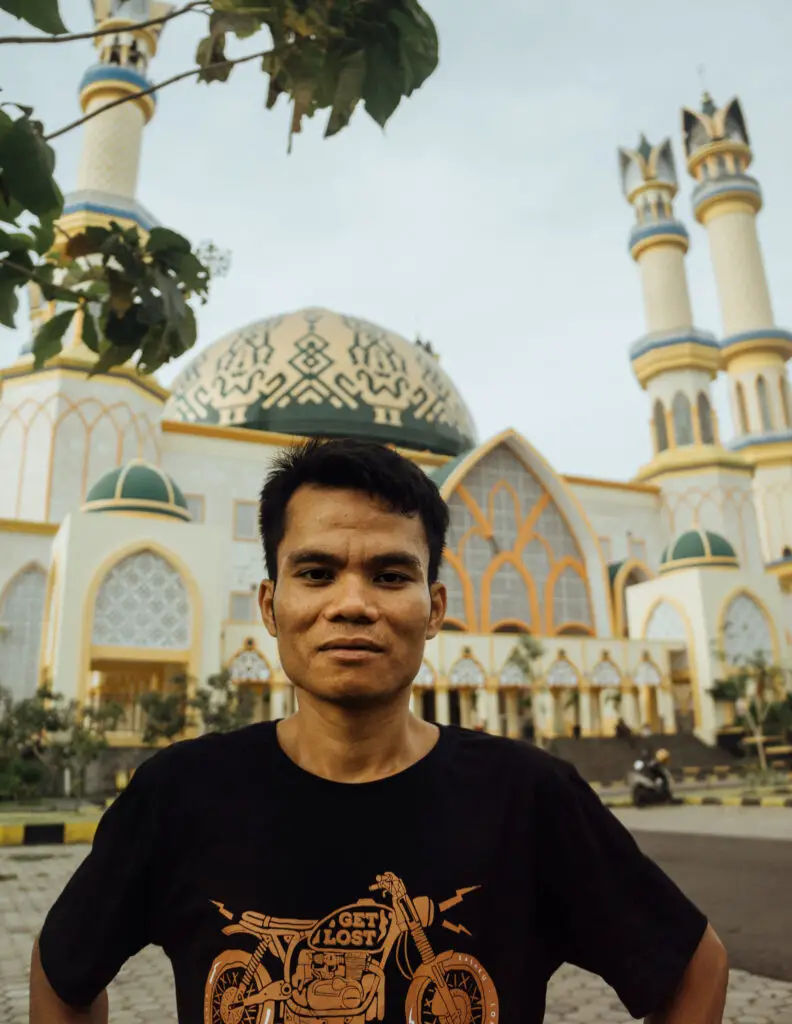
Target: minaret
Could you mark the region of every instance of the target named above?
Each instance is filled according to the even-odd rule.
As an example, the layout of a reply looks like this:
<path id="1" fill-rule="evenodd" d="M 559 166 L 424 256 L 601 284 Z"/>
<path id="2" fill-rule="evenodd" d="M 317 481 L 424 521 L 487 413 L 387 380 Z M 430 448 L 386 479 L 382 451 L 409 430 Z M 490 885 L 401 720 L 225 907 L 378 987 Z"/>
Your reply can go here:
<path id="1" fill-rule="evenodd" d="M 780 559 L 784 547 L 792 544 L 792 397 L 784 366 L 792 354 L 792 333 L 776 327 L 757 233 L 756 216 L 763 204 L 759 182 L 747 173 L 753 157 L 746 123 L 738 98 L 718 109 L 709 94 L 705 94 L 701 111 L 682 110 L 683 136 L 688 168 L 697 183 L 693 191 L 693 207 L 696 218 L 707 230 L 720 304 L 724 335 L 721 344 L 724 365 L 728 373 L 732 413 L 736 437 L 728 447 L 741 452 L 755 468 L 754 488 L 765 560 Z"/>
<path id="2" fill-rule="evenodd" d="M 722 486 L 750 491 L 751 469 L 742 457 L 726 451 L 721 444 L 717 416 L 711 400 L 711 383 L 721 365 L 720 347 L 714 336 L 694 326 L 684 260 L 690 243 L 687 228 L 674 216 L 673 201 L 679 187 L 670 139 L 652 147 L 643 135 L 636 150 L 620 149 L 619 154 L 623 193 L 635 211 L 636 221 L 629 238 L 629 251 L 640 268 L 647 332 L 632 345 L 630 354 L 633 371 L 650 398 L 653 459 L 638 472 L 638 480 L 655 482 L 662 490 L 669 535 L 700 526 L 732 537 L 737 532 L 736 512 L 715 501 L 703 504 L 690 499 L 691 488 L 712 492 Z M 735 541 L 743 556 L 754 562 L 760 558 L 755 528 Z"/>
<path id="3" fill-rule="evenodd" d="M 7 486 L 0 489 L 0 517 L 59 523 L 68 512 L 80 504 L 91 484 L 108 470 L 136 456 L 159 462 L 158 422 L 167 391 L 151 377 L 141 377 L 128 365 L 95 377 L 88 376 L 96 357 L 82 342 L 79 312 L 64 340 L 63 352 L 35 372 L 29 342 L 15 364 L 0 372 L 0 463 Z M 97 115 L 85 124 L 77 190 L 67 195 L 54 249 L 64 249 L 68 238 L 90 226 L 107 226 L 111 221 L 146 232 L 157 223 L 135 197 L 144 128 L 155 111 L 155 98 L 139 97 Z M 138 93 L 148 87 L 147 68 L 157 49 L 161 25 L 136 29 L 136 23 L 165 15 L 171 7 L 153 0 L 91 0 L 97 27 L 112 30 L 93 40 L 98 58 L 81 79 L 79 94 L 81 107 L 86 114 L 116 99 Z M 30 289 L 31 335 L 56 311 L 56 304 L 44 302 L 35 288 Z"/>

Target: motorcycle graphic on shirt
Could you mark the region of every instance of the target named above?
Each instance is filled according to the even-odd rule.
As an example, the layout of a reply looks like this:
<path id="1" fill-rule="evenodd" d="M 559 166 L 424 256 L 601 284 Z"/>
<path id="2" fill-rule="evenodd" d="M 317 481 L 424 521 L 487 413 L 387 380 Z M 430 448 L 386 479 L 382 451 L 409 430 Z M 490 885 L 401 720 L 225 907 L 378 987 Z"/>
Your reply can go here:
<path id="1" fill-rule="evenodd" d="M 342 907 L 320 920 L 278 918 L 246 910 L 239 919 L 223 928 L 223 935 L 251 935 L 258 941 L 255 950 L 226 950 L 214 960 L 205 985 L 204 1024 L 362 1024 L 385 1019 L 387 994 L 386 966 L 392 958 L 403 976 L 410 981 L 404 1009 L 407 1024 L 499 1024 L 498 995 L 486 969 L 472 956 L 447 950 L 436 954 L 424 931 L 435 918 L 435 903 L 427 897 L 410 898 L 403 881 L 391 872 L 377 876 L 369 891 L 381 893 L 380 899 L 366 898 Z M 263 963 L 266 954 L 280 962 L 276 978 Z M 443 909 L 461 901 L 460 889 L 455 898 L 439 906 Z M 215 903 L 223 917 L 234 918 L 222 904 Z M 453 931 L 465 930 L 444 922 Z"/>

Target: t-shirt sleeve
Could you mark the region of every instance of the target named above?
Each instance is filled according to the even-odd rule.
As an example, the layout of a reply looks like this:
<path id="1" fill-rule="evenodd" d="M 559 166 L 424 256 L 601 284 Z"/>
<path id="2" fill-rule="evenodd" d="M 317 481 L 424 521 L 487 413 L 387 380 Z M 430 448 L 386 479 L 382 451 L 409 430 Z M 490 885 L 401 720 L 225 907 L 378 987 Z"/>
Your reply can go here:
<path id="1" fill-rule="evenodd" d="M 148 761 L 135 772 L 128 786 L 105 812 L 99 823 L 91 850 L 48 913 L 39 940 L 40 958 L 45 975 L 55 992 L 66 1004 L 80 1008 L 87 1007 L 113 979 L 127 959 L 154 940 L 154 909 L 157 897 L 155 864 L 159 842 L 158 788 L 156 767 Z"/>
<path id="2" fill-rule="evenodd" d="M 645 856 L 629 833 L 570 764 L 553 761 L 538 794 L 540 902 L 544 934 L 550 935 L 556 962 L 569 962 L 602 977 L 616 992 L 633 1017 L 641 1018 L 660 1011 L 672 997 L 707 927 L 707 919 L 655 863 Z"/>

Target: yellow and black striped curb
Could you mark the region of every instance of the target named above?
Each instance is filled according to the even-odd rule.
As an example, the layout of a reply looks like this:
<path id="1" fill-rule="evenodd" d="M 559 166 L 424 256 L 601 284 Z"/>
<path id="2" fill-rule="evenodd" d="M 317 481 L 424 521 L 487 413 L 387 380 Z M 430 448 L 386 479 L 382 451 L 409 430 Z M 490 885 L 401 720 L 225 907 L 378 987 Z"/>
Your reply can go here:
<path id="1" fill-rule="evenodd" d="M 745 796 L 741 797 L 722 797 L 706 795 L 689 795 L 677 797 L 677 805 L 696 806 L 761 807 L 792 808 L 792 795 L 771 795 L 760 797 Z M 603 798 L 604 805 L 612 809 L 633 807 L 633 800 L 628 796 L 614 798 Z"/>
<path id="2" fill-rule="evenodd" d="M 74 822 L 46 823 L 0 824 L 0 846 L 24 846 L 92 843 L 99 820 L 87 820 Z"/>

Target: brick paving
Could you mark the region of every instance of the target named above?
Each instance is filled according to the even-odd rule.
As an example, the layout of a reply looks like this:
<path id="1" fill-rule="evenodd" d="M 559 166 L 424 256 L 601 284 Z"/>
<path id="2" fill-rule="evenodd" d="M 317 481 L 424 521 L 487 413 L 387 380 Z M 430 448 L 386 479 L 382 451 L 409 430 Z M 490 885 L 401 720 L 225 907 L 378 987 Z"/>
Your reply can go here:
<path id="1" fill-rule="evenodd" d="M 5 1024 L 28 1024 L 28 966 L 32 942 L 51 903 L 87 852 L 88 846 L 0 849 L 0 920 L 4 926 L 0 935 L 0 1020 Z M 175 1024 L 176 1017 L 170 964 L 159 949 L 149 948 L 130 961 L 110 987 L 111 1024 Z M 563 967 L 551 981 L 545 1024 L 627 1024 L 631 1019 L 613 992 L 599 978 L 571 967 Z M 735 970 L 732 974 L 725 1021 L 729 1024 L 792 1024 L 792 983 L 772 980 Z"/>

